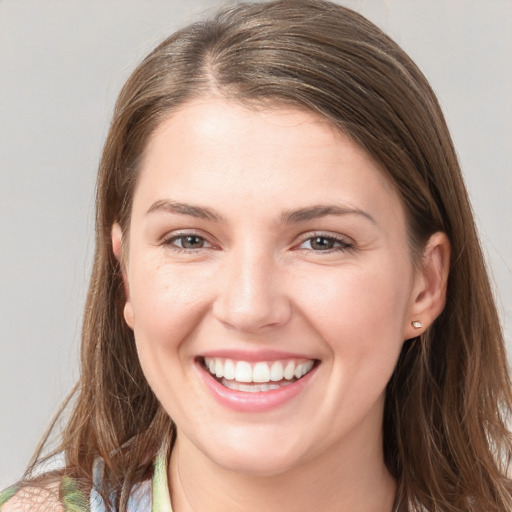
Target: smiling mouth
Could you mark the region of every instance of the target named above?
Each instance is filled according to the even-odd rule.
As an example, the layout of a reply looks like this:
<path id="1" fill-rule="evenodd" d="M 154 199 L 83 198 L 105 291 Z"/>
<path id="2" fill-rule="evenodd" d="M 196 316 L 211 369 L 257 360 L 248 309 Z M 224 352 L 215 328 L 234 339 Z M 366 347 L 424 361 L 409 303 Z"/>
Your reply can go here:
<path id="1" fill-rule="evenodd" d="M 316 364 L 317 360 L 307 359 L 295 359 L 272 361 L 261 361 L 253 363 L 218 357 L 204 357 L 202 361 L 203 367 L 223 386 L 233 390 L 245 392 L 266 392 L 282 388 L 295 382 L 310 372 Z"/>

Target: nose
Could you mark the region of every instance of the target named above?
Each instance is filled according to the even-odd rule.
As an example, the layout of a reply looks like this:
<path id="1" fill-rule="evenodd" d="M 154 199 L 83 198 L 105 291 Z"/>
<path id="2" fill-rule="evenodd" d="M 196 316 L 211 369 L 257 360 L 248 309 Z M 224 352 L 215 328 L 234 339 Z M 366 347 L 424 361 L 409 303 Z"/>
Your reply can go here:
<path id="1" fill-rule="evenodd" d="M 230 328 L 246 333 L 256 333 L 284 325 L 289 320 L 292 310 L 290 301 L 285 292 L 285 270 L 280 267 L 271 254 L 265 254 L 261 251 L 257 252 L 249 248 L 245 250 L 233 251 L 226 260 L 223 271 L 216 279 L 219 284 L 215 301 L 213 305 L 213 313 L 218 320 Z"/>

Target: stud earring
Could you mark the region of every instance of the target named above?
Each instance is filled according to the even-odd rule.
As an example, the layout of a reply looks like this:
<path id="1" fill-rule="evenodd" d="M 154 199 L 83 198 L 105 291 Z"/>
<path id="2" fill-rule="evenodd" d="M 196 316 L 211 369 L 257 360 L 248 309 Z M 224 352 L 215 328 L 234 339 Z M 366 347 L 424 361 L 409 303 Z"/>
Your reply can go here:
<path id="1" fill-rule="evenodd" d="M 418 329 L 422 328 L 422 325 L 420 321 L 416 320 L 411 322 L 412 326 L 416 329 Z"/>

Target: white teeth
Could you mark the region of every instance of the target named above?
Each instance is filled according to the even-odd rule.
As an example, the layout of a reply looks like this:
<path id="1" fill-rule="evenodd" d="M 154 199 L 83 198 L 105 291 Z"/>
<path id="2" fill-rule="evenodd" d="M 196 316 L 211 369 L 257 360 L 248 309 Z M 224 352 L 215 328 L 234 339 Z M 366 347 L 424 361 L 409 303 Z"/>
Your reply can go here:
<path id="1" fill-rule="evenodd" d="M 281 362 L 277 361 L 272 364 L 272 366 L 270 370 L 270 380 L 276 382 L 281 380 L 284 378 L 283 371 L 283 366 Z M 288 363 L 293 365 L 293 362 Z M 286 380 L 290 380 L 292 379 L 288 379 Z"/>
<path id="2" fill-rule="evenodd" d="M 291 384 L 291 382 L 286 382 L 281 385 L 273 384 L 252 384 L 254 385 L 239 383 L 237 381 L 222 379 L 221 383 L 227 388 L 239 391 L 250 392 L 264 392 L 276 389 Z"/>
<path id="3" fill-rule="evenodd" d="M 290 380 L 294 377 L 295 365 L 292 360 L 286 365 L 286 367 L 284 371 L 284 378 L 288 380 Z"/>
<path id="4" fill-rule="evenodd" d="M 224 368 L 224 375 L 225 379 L 232 380 L 234 380 L 236 372 L 235 371 L 235 365 L 233 361 L 229 359 L 225 361 Z"/>
<path id="5" fill-rule="evenodd" d="M 271 372 L 267 363 L 262 362 L 258 362 L 254 367 L 252 375 L 252 381 L 258 383 L 263 383 L 268 382 L 271 378 Z M 280 379 L 271 379 L 274 380 L 282 380 Z"/>
<path id="6" fill-rule="evenodd" d="M 224 373 L 224 365 L 223 365 L 221 360 L 217 359 L 215 363 L 215 374 L 217 378 L 219 378 L 223 377 Z"/>
<path id="7" fill-rule="evenodd" d="M 242 386 L 245 388 L 250 387 L 252 391 L 256 390 L 261 391 L 266 391 L 277 388 L 286 383 L 292 383 L 287 381 L 293 381 L 302 377 L 310 371 L 314 364 L 314 360 L 307 360 L 300 363 L 294 360 L 267 362 L 262 361 L 254 363 L 250 363 L 245 361 L 235 361 L 231 359 L 207 357 L 204 360 L 205 366 L 212 375 L 222 380 L 223 384 L 230 388 L 244 391 L 247 389 L 241 389 L 241 384 L 252 384 L 249 386 Z M 270 384 L 278 381 L 280 385 Z M 260 384 L 256 387 L 253 383 Z"/>
<path id="8" fill-rule="evenodd" d="M 252 369 L 250 363 L 243 361 L 239 361 L 236 363 L 235 374 L 235 381 L 249 383 L 253 381 Z"/>
<path id="9" fill-rule="evenodd" d="M 309 372 L 312 368 L 314 364 L 314 361 L 310 360 L 311 361 L 308 361 L 302 365 L 302 375 L 300 376 L 303 376 Z"/>
<path id="10" fill-rule="evenodd" d="M 297 365 L 294 372 L 294 376 L 298 379 L 305 375 L 312 367 L 313 365 L 313 361 L 309 361 L 300 365 Z"/>

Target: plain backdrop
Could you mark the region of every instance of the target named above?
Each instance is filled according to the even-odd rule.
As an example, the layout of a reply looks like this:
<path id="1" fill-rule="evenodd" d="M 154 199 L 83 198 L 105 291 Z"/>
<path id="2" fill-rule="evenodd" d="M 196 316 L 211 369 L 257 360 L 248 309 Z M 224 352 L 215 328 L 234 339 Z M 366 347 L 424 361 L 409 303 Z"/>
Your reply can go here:
<path id="1" fill-rule="evenodd" d="M 93 205 L 96 167 L 115 98 L 124 80 L 141 58 L 174 29 L 196 19 L 198 14 L 219 4 L 214 0 L 0 0 L 0 489 L 19 478 L 41 434 L 77 376 L 81 316 L 93 249 Z M 444 108 L 467 181 L 488 262 L 492 272 L 510 353 L 512 349 L 512 66 L 512 0 L 348 0 L 342 3 L 361 12 L 391 35 L 410 54 L 429 79 Z"/>

